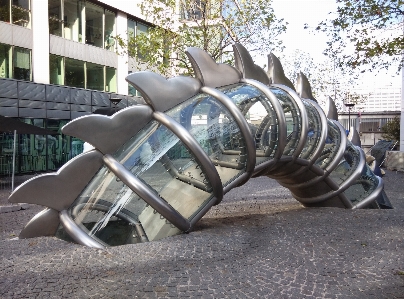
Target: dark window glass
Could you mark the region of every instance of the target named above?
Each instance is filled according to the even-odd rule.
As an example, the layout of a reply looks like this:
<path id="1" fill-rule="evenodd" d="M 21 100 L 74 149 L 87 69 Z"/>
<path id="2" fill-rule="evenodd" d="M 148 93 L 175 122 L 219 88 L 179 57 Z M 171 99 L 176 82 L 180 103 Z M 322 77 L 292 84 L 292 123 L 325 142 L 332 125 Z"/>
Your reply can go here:
<path id="1" fill-rule="evenodd" d="M 103 47 L 103 16 L 104 12 L 103 8 L 87 2 L 86 5 L 86 44 L 93 45 L 99 47 Z"/>
<path id="2" fill-rule="evenodd" d="M 55 55 L 50 54 L 50 82 L 51 84 L 64 85 L 64 72 L 63 57 L 62 57 Z"/>
<path id="3" fill-rule="evenodd" d="M 3 44 L 0 44 L 0 77 L 3 78 L 10 78 L 11 76 L 11 46 Z"/>
<path id="4" fill-rule="evenodd" d="M 103 66 L 87 62 L 86 64 L 87 74 L 87 86 L 86 88 L 90 89 L 103 91 L 104 89 L 104 68 Z"/>
<path id="5" fill-rule="evenodd" d="M 29 81 L 31 80 L 31 50 L 22 48 L 14 47 L 13 64 L 13 78 L 15 79 Z"/>
<path id="6" fill-rule="evenodd" d="M 0 21 L 1 21 L 5 22 L 10 23 L 10 0 L 0 0 Z"/>
<path id="7" fill-rule="evenodd" d="M 62 36 L 63 29 L 62 22 L 63 24 L 61 8 L 62 10 L 61 0 L 48 0 L 49 25 L 49 33 L 55 35 L 63 37 Z"/>
<path id="8" fill-rule="evenodd" d="M 81 88 L 85 88 L 85 79 L 84 66 L 84 62 L 82 61 L 77 60 L 68 58 L 65 58 L 65 84 L 68 86 L 76 87 Z"/>

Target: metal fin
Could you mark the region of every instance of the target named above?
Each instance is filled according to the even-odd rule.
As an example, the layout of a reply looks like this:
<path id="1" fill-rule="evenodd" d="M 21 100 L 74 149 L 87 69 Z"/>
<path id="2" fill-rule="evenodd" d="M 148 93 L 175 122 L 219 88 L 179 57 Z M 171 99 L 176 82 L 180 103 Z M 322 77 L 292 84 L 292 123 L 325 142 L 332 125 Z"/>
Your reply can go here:
<path id="1" fill-rule="evenodd" d="M 56 173 L 40 175 L 27 181 L 18 187 L 9 197 L 9 202 L 14 203 L 27 203 L 36 204 L 51 208 L 57 211 L 61 211 L 68 208 L 79 195 L 91 179 L 103 164 L 102 155 L 99 151 L 93 150 L 82 154 L 69 161 Z"/>
<path id="2" fill-rule="evenodd" d="M 54 236 L 60 223 L 59 216 L 59 212 L 53 209 L 47 208 L 37 214 L 31 219 L 20 233 L 18 238 L 22 239 L 38 237 L 45 236 Z"/>
<path id="3" fill-rule="evenodd" d="M 229 65 L 225 64 L 217 64 L 209 54 L 201 49 L 193 47 L 189 47 L 185 51 L 191 63 L 195 73 L 196 78 L 197 78 L 202 82 L 203 86 L 214 87 L 212 88 L 224 86 L 240 82 L 241 77 L 241 73 L 235 68 Z"/>
<path id="4" fill-rule="evenodd" d="M 330 96 L 326 102 L 325 113 L 326 111 L 327 118 L 334 120 L 338 120 L 338 112 L 334 101 Z"/>
<path id="5" fill-rule="evenodd" d="M 281 84 L 286 86 L 294 90 L 295 92 L 295 89 L 291 81 L 285 76 L 283 68 L 279 60 L 275 55 L 271 53 L 271 54 L 268 55 L 268 67 L 267 76 L 268 74 L 270 84 Z"/>
<path id="6" fill-rule="evenodd" d="M 202 83 L 195 78 L 182 76 L 168 79 L 160 75 L 150 71 L 143 71 L 130 74 L 126 77 L 126 81 L 135 87 L 142 95 L 146 103 L 150 105 L 156 111 L 164 112 L 165 111 L 172 108 L 178 104 L 198 93 Z"/>
<path id="7" fill-rule="evenodd" d="M 238 43 L 235 43 L 233 46 L 234 55 L 235 59 L 235 66 L 242 74 L 243 78 L 256 80 L 266 85 L 269 85 L 269 78 L 265 72 L 262 68 L 255 64 L 251 56 L 245 47 Z"/>
<path id="8" fill-rule="evenodd" d="M 296 89 L 298 94 L 301 98 L 309 99 L 314 101 L 317 102 L 312 93 L 311 86 L 309 82 L 307 77 L 301 72 L 300 72 L 297 77 Z"/>
<path id="9" fill-rule="evenodd" d="M 150 121 L 153 111 L 149 106 L 143 105 L 135 105 L 122 110 L 109 117 L 104 115 L 87 115 L 74 120 L 65 125 L 62 129 L 63 134 L 73 136 L 85 141 L 92 145 L 104 154 L 112 154 L 141 129 L 146 124 Z"/>
<path id="10" fill-rule="evenodd" d="M 357 131 L 354 127 L 351 127 L 350 130 L 350 132 L 347 138 L 350 140 L 353 145 L 361 147 L 361 142 L 360 137 Z"/>

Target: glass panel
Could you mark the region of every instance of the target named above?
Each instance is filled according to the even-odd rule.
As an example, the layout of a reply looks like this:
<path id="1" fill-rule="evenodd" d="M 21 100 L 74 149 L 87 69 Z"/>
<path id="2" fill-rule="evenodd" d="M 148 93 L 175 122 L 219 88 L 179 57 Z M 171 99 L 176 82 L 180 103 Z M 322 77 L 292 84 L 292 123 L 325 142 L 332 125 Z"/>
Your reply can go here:
<path id="1" fill-rule="evenodd" d="M 148 28 L 148 26 L 138 22 L 136 28 L 136 35 L 145 34 L 147 34 L 149 26 Z M 142 59 L 142 57 L 138 52 L 137 57 L 140 59 Z"/>
<path id="2" fill-rule="evenodd" d="M 82 42 L 82 14 L 83 8 L 82 1 L 72 0 L 64 0 L 64 14 L 63 18 L 64 28 L 64 38 L 78 42 Z"/>
<path id="3" fill-rule="evenodd" d="M 103 47 L 103 17 L 104 13 L 104 9 L 91 3 L 87 2 L 86 5 L 86 14 L 85 12 L 86 18 L 86 44 L 93 45 L 99 47 Z"/>
<path id="4" fill-rule="evenodd" d="M 11 46 L 3 44 L 0 44 L 0 77 L 3 78 L 11 78 L 12 76 L 11 68 L 12 64 L 10 63 L 11 61 L 11 55 L 12 51 L 11 50 Z"/>
<path id="5" fill-rule="evenodd" d="M 270 89 L 275 95 L 282 106 L 285 115 L 287 128 L 287 143 L 285 148 L 283 154 L 291 156 L 294 152 L 299 142 L 300 138 L 301 126 L 302 122 L 299 108 L 294 100 L 284 91 L 280 89 L 271 87 Z"/>
<path id="6" fill-rule="evenodd" d="M 31 80 L 31 50 L 22 48 L 14 47 L 13 66 L 13 78 L 15 79 L 29 81 Z"/>
<path id="7" fill-rule="evenodd" d="M 327 134 L 326 142 L 320 157 L 316 160 L 315 164 L 324 169 L 334 160 L 334 158 L 338 151 L 341 141 L 341 137 L 339 128 L 331 121 L 327 120 Z"/>
<path id="8" fill-rule="evenodd" d="M 104 91 L 104 68 L 103 66 L 87 62 L 86 64 L 87 80 L 86 88 L 89 89 Z"/>
<path id="9" fill-rule="evenodd" d="M 278 146 L 278 120 L 273 107 L 269 100 L 259 90 L 252 86 L 245 84 L 235 84 L 237 85 L 228 86 L 220 89 L 228 96 L 230 97 L 245 117 L 249 125 L 251 131 L 254 136 L 256 144 L 256 163 L 257 165 L 273 158 L 274 155 Z"/>
<path id="10" fill-rule="evenodd" d="M 50 82 L 51 84 L 64 85 L 64 72 L 63 57 L 58 56 L 50 54 L 49 56 L 50 58 Z"/>
<path id="11" fill-rule="evenodd" d="M 128 39 L 135 36 L 136 24 L 136 22 L 130 19 L 128 19 L 127 22 L 128 22 L 128 26 L 127 31 L 128 37 L 127 37 Z"/>
<path id="12" fill-rule="evenodd" d="M 245 161 L 247 155 L 244 140 L 237 124 L 227 109 L 215 99 L 204 94 L 201 94 L 189 100 L 166 112 L 166 114 L 174 119 L 187 129 L 190 133 L 198 142 L 209 156 L 216 167 L 221 178 L 223 186 L 227 185 L 245 171 Z"/>
<path id="13" fill-rule="evenodd" d="M 308 118 L 308 130 L 307 139 L 303 150 L 300 155 L 301 158 L 306 159 L 311 159 L 313 154 L 317 148 L 319 142 L 321 138 L 321 134 L 322 126 L 321 119 L 317 109 L 308 102 L 304 100 L 302 100 L 305 107 Z"/>
<path id="14" fill-rule="evenodd" d="M 85 79 L 84 66 L 84 62 L 82 61 L 77 60 L 68 58 L 65 58 L 65 84 L 68 86 L 83 88 L 85 88 Z"/>
<path id="15" fill-rule="evenodd" d="M 354 147 L 348 139 L 347 141 L 347 147 L 344 153 L 343 158 L 336 168 L 331 172 L 329 176 L 339 185 L 346 181 L 357 168 L 360 161 L 360 157 L 359 150 L 355 146 Z"/>
<path id="16" fill-rule="evenodd" d="M 116 34 L 115 31 L 115 13 L 111 12 L 112 11 L 105 10 L 105 35 L 104 39 L 105 43 L 105 49 L 113 51 L 115 50 L 115 39 L 114 39 Z"/>
<path id="17" fill-rule="evenodd" d="M 12 3 L 12 23 L 21 26 L 28 28 L 30 28 L 30 1 L 28 0 L 13 0 Z"/>
<path id="18" fill-rule="evenodd" d="M 354 205 L 360 202 L 371 194 L 377 188 L 378 184 L 378 179 L 366 164 L 361 174 L 361 177 L 352 185 L 347 189 L 344 193 L 351 201 Z"/>
<path id="19" fill-rule="evenodd" d="M 54 35 L 61 36 L 62 38 L 63 28 L 62 12 L 61 9 L 62 9 L 61 0 L 48 0 L 49 25 L 49 33 Z"/>
<path id="20" fill-rule="evenodd" d="M 1 21 L 5 22 L 10 23 L 10 0 L 0 0 L 0 21 Z"/>
<path id="21" fill-rule="evenodd" d="M 106 67 L 106 82 L 105 91 L 110 92 L 117 92 L 116 79 L 116 71 L 114 68 Z"/>

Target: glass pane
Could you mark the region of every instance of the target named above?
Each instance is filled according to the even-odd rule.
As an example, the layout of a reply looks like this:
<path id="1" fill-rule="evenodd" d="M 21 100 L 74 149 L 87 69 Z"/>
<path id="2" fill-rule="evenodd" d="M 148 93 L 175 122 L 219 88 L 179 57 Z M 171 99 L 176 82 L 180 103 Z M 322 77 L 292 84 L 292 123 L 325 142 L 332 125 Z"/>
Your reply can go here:
<path id="1" fill-rule="evenodd" d="M 85 16 L 86 14 L 86 44 L 93 45 L 99 47 L 103 47 L 103 16 L 104 12 L 103 8 L 102 8 L 91 3 L 87 2 L 86 5 Z"/>
<path id="2" fill-rule="evenodd" d="M 86 88 L 89 89 L 104 91 L 104 68 L 103 66 L 87 62 L 86 64 L 87 80 Z"/>
<path id="3" fill-rule="evenodd" d="M 311 159 L 313 154 L 317 148 L 318 144 L 321 139 L 321 132 L 322 128 L 321 119 L 317 109 L 308 102 L 304 100 L 301 100 L 305 106 L 306 111 L 308 118 L 308 131 L 306 143 L 303 150 L 300 155 L 301 158 L 306 159 Z"/>
<path id="4" fill-rule="evenodd" d="M 148 34 L 147 33 L 149 27 L 148 26 L 138 22 L 137 24 L 136 31 L 136 35 L 144 34 Z M 137 58 L 142 59 L 142 54 L 141 56 L 139 52 L 137 55 Z"/>
<path id="5" fill-rule="evenodd" d="M 130 37 L 134 37 L 135 35 L 136 26 L 136 22 L 130 19 L 127 20 L 128 24 L 127 32 L 128 34 L 128 41 Z"/>
<path id="6" fill-rule="evenodd" d="M 13 0 L 12 3 L 12 23 L 21 26 L 28 28 L 30 28 L 30 1 L 28 0 Z"/>
<path id="7" fill-rule="evenodd" d="M 227 185 L 245 171 L 245 160 L 247 155 L 244 141 L 238 126 L 227 109 L 219 102 L 213 98 L 204 94 L 201 94 L 189 100 L 166 112 L 167 116 L 168 115 L 184 126 L 199 143 L 215 165 L 221 178 L 223 186 Z"/>
<path id="8" fill-rule="evenodd" d="M 228 86 L 221 89 L 226 95 L 230 97 L 245 117 L 249 125 L 251 131 L 254 136 L 256 144 L 256 163 L 257 165 L 273 158 L 274 155 L 278 146 L 278 120 L 273 106 L 264 94 L 254 87 L 246 84 L 235 84 L 237 85 Z"/>
<path id="9" fill-rule="evenodd" d="M 105 43 L 105 49 L 113 51 L 115 50 L 115 41 L 114 37 L 116 36 L 115 29 L 115 13 L 111 12 L 112 11 L 105 10 L 105 35 L 104 39 Z"/>
<path id="10" fill-rule="evenodd" d="M 50 58 L 50 82 L 51 84 L 64 85 L 64 72 L 63 57 L 58 56 L 50 54 L 49 56 Z"/>
<path id="11" fill-rule="evenodd" d="M 10 23 L 10 0 L 0 0 L 0 21 L 7 22 L 5 23 Z"/>
<path id="12" fill-rule="evenodd" d="M 379 180 L 366 164 L 364 168 L 359 179 L 344 192 L 347 197 L 354 205 L 360 202 L 371 194 L 377 188 Z"/>
<path id="13" fill-rule="evenodd" d="M 13 78 L 15 79 L 29 81 L 31 80 L 31 50 L 22 48 L 14 47 L 13 66 Z"/>
<path id="14" fill-rule="evenodd" d="M 356 147 L 352 145 L 350 141 L 347 140 L 347 146 L 342 159 L 336 168 L 331 172 L 329 176 L 339 185 L 346 181 L 357 168 L 359 164 L 360 160 L 360 155 L 359 151 Z"/>
<path id="15" fill-rule="evenodd" d="M 63 37 L 62 36 L 62 29 L 63 31 L 62 24 L 63 24 L 62 15 L 61 8 L 62 10 L 61 0 L 48 0 L 48 4 L 49 22 L 49 33 L 55 35 Z"/>
<path id="16" fill-rule="evenodd" d="M 83 8 L 82 1 L 72 0 L 64 0 L 64 14 L 63 18 L 64 28 L 64 37 L 67 39 L 79 42 L 82 42 L 82 14 Z"/>
<path id="17" fill-rule="evenodd" d="M 12 77 L 11 72 L 11 46 L 3 44 L 0 44 L 0 77 L 3 78 L 10 78 Z"/>
<path id="18" fill-rule="evenodd" d="M 315 164 L 323 169 L 325 169 L 334 159 L 334 158 L 338 151 L 341 141 L 341 137 L 339 128 L 331 121 L 327 119 L 327 135 L 326 142 L 320 157 L 316 160 Z"/>
<path id="19" fill-rule="evenodd" d="M 68 86 L 83 88 L 85 88 L 85 79 L 84 66 L 84 62 L 82 61 L 77 60 L 68 58 L 65 58 L 65 84 Z"/>
<path id="20" fill-rule="evenodd" d="M 117 92 L 116 81 L 116 71 L 114 68 L 106 67 L 106 82 L 105 91 L 110 92 Z"/>

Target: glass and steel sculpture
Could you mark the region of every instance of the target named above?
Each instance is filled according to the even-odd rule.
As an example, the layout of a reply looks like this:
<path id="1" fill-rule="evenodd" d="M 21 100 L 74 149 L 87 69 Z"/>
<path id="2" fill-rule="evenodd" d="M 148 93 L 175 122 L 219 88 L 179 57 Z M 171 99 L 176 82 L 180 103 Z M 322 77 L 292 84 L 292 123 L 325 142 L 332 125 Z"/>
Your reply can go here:
<path id="1" fill-rule="evenodd" d="M 53 235 L 72 239 L 80 244 L 97 248 L 156 240 L 191 230 L 195 224 L 212 206 L 220 203 L 224 194 L 248 181 L 251 177 L 268 176 L 288 188 L 297 200 L 307 207 L 376 208 L 392 207 L 383 191 L 382 179 L 374 175 L 366 164 L 363 151 L 348 140 L 344 128 L 338 123 L 335 105 L 329 104 L 327 117 L 314 98 L 307 78 L 301 73 L 298 78 L 296 90 L 284 74 L 279 60 L 270 53 L 267 73 L 253 63 L 251 56 L 241 44 L 234 44 L 235 67 L 217 63 L 205 52 L 197 48 L 188 48 L 186 52 L 193 66 L 196 78 L 186 77 L 165 78 L 155 73 L 146 71 L 130 74 L 126 79 L 142 94 L 147 105 L 137 105 L 121 110 L 112 116 L 90 115 L 73 120 L 62 129 L 63 133 L 79 138 L 93 145 L 95 149 L 84 153 L 70 161 L 56 173 L 38 176 L 19 187 L 10 197 L 11 202 L 34 203 L 48 207 L 30 221 L 20 234 L 20 238 Z"/>

